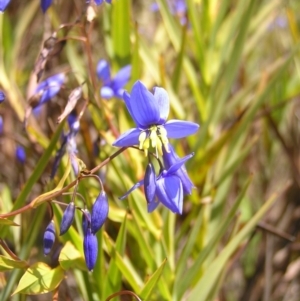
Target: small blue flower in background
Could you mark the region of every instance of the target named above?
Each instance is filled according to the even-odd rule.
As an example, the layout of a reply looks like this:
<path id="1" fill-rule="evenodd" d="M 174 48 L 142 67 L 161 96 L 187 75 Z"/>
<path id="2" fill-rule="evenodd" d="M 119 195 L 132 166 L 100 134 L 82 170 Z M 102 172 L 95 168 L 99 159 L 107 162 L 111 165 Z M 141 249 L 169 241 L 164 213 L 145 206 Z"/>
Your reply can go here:
<path id="1" fill-rule="evenodd" d="M 76 155 L 78 151 L 77 148 L 76 138 L 76 134 L 78 133 L 80 126 L 80 124 L 76 114 L 77 113 L 73 111 L 68 117 L 67 119 L 69 127 L 69 131 L 68 133 L 63 135 L 61 147 L 59 149 L 56 154 L 53 165 L 50 177 L 53 179 L 57 171 L 60 162 L 65 152 L 67 152 L 70 158 L 73 170 L 76 176 L 78 174 L 79 170 L 79 168 Z"/>
<path id="2" fill-rule="evenodd" d="M 144 85 L 138 80 L 133 87 L 130 95 L 126 92 L 124 92 L 123 97 L 127 108 L 137 127 L 122 134 L 113 144 L 114 146 L 121 147 L 139 145 L 139 149 L 144 149 L 146 156 L 151 145 L 154 148 L 162 155 L 162 147 L 163 145 L 168 152 L 168 138 L 182 138 L 195 133 L 198 129 L 199 125 L 193 122 L 178 120 L 172 120 L 166 121 L 169 114 L 170 105 L 168 95 L 165 89 L 157 87 L 154 90 L 154 94 L 148 91 Z"/>
<path id="3" fill-rule="evenodd" d="M 44 14 L 51 5 L 52 3 L 52 0 L 41 0 L 40 4 L 43 12 Z"/>
<path id="4" fill-rule="evenodd" d="M 46 79 L 37 86 L 35 93 L 35 95 L 39 95 L 40 97 L 38 102 L 34 107 L 41 105 L 48 101 L 56 95 L 57 95 L 61 88 L 61 87 L 65 81 L 65 75 L 64 73 L 60 73 Z"/>
<path id="5" fill-rule="evenodd" d="M 183 185 L 183 179 L 177 172 L 184 166 L 185 162 L 191 158 L 194 154 L 191 154 L 181 159 L 179 157 L 174 164 L 169 168 L 162 171 L 156 179 L 155 183 L 152 181 L 147 183 L 148 187 L 144 187 L 148 190 L 153 191 L 155 190 L 155 197 L 152 197 L 152 199 L 148 200 L 148 212 L 154 211 L 160 202 L 166 207 L 174 213 L 182 214 L 184 190 Z M 122 200 L 128 196 L 132 191 L 145 184 L 146 184 L 146 178 L 136 184 L 123 195 L 120 199 Z"/>
<path id="6" fill-rule="evenodd" d="M 5 96 L 4 92 L 0 90 L 0 104 L 4 101 L 6 97 Z"/>
<path id="7" fill-rule="evenodd" d="M 103 85 L 100 91 L 100 94 L 102 98 L 106 99 L 110 99 L 114 97 L 121 98 L 122 98 L 124 90 L 124 86 L 127 84 L 130 79 L 131 73 L 131 65 L 128 65 L 120 69 L 116 75 L 112 78 L 111 76 L 111 72 L 109 63 L 105 60 L 101 60 L 98 62 L 97 69 L 97 75 L 100 80 L 101 80 Z"/>
<path id="8" fill-rule="evenodd" d="M 17 160 L 22 164 L 24 164 L 26 160 L 26 156 L 25 149 L 21 146 L 17 146 L 15 155 L 16 155 Z"/>
<path id="9" fill-rule="evenodd" d="M 93 2 L 98 6 L 102 4 L 104 2 L 111 4 L 112 0 L 91 0 L 93 1 L 87 0 L 86 3 L 90 4 L 90 2 Z"/>
<path id="10" fill-rule="evenodd" d="M 5 10 L 10 1 L 11 0 L 0 0 L 0 11 L 2 14 Z"/>
<path id="11" fill-rule="evenodd" d="M 167 1 L 171 14 L 176 15 L 180 18 L 180 22 L 182 25 L 186 24 L 187 20 L 186 16 L 187 10 L 186 0 L 167 0 Z M 151 5 L 151 10 L 154 11 L 154 12 L 159 10 L 159 6 L 156 2 Z"/>

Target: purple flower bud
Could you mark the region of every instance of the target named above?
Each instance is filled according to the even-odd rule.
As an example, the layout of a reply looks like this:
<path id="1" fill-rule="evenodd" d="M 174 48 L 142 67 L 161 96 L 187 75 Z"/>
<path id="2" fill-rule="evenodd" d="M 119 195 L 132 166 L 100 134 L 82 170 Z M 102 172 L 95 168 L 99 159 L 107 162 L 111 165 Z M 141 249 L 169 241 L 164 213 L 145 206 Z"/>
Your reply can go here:
<path id="1" fill-rule="evenodd" d="M 69 229 L 73 222 L 75 213 L 75 206 L 74 202 L 70 202 L 65 211 L 64 212 L 60 226 L 60 235 L 62 235 L 67 232 L 68 228 Z"/>
<path id="2" fill-rule="evenodd" d="M 91 216 L 91 229 L 92 233 L 95 233 L 100 230 L 106 220 L 108 215 L 109 209 L 108 199 L 106 193 L 103 191 L 101 191 L 92 207 Z"/>
<path id="3" fill-rule="evenodd" d="M 149 162 L 146 169 L 144 180 L 144 185 L 145 195 L 147 202 L 147 203 L 151 203 L 154 199 L 156 190 L 156 177 L 154 167 L 152 163 L 150 162 Z"/>
<path id="4" fill-rule="evenodd" d="M 91 232 L 91 228 L 88 228 L 84 236 L 84 240 L 83 243 L 86 266 L 90 272 L 94 267 L 96 263 L 98 254 L 98 244 L 97 237 Z"/>
<path id="5" fill-rule="evenodd" d="M 11 0 L 0 0 L 0 12 L 3 13 L 10 1 Z"/>
<path id="6" fill-rule="evenodd" d="M 52 3 L 52 0 L 41 0 L 41 7 L 43 11 L 44 14 L 51 5 Z"/>
<path id="7" fill-rule="evenodd" d="M 45 231 L 44 236 L 44 255 L 48 255 L 50 252 L 54 243 L 55 239 L 55 231 L 54 222 L 52 219 L 51 221 L 48 225 Z"/>
<path id="8" fill-rule="evenodd" d="M 82 226 L 84 235 L 86 235 L 87 231 L 88 231 L 88 228 L 90 228 L 91 220 L 91 216 L 88 210 L 89 209 L 84 209 L 84 212 L 82 216 Z"/>
<path id="9" fill-rule="evenodd" d="M 0 90 L 0 104 L 5 100 L 5 96 L 4 92 Z M 0 1 L 1 1 L 2 0 L 0 0 Z"/>
<path id="10" fill-rule="evenodd" d="M 0 118 L 0 136 L 3 132 L 3 119 L 1 115 Z"/>
<path id="11" fill-rule="evenodd" d="M 22 164 L 24 164 L 26 160 L 26 154 L 24 148 L 21 146 L 17 146 L 15 155 L 16 155 L 17 160 Z"/>

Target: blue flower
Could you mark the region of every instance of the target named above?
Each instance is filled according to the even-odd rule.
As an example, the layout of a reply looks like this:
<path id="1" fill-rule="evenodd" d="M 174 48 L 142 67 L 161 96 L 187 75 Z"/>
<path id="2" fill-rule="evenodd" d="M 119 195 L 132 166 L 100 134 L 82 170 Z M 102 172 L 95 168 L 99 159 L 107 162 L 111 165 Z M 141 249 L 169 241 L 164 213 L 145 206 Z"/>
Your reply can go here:
<path id="1" fill-rule="evenodd" d="M 30 98 L 31 106 L 34 108 L 43 104 L 48 101 L 56 95 L 57 95 L 61 88 L 65 80 L 65 75 L 64 73 L 60 73 L 46 79 L 38 85 L 35 91 L 35 94 Z"/>
<path id="2" fill-rule="evenodd" d="M 41 7 L 43 11 L 44 14 L 51 5 L 52 3 L 52 0 L 41 0 Z"/>
<path id="3" fill-rule="evenodd" d="M 158 150 L 161 155 L 163 145 L 168 152 L 168 138 L 174 138 L 176 139 L 185 137 L 194 133 L 198 130 L 199 125 L 193 122 L 177 120 L 170 120 L 166 122 L 169 112 L 170 106 L 167 92 L 162 88 L 156 87 L 153 94 L 147 90 L 145 86 L 138 80 L 133 87 L 130 95 L 126 92 L 124 92 L 123 97 L 129 112 L 136 124 L 136 128 L 129 130 L 121 135 L 113 144 L 114 146 L 123 147 L 135 145 L 139 145 L 139 148 L 144 150 L 146 155 L 150 146 Z"/>
<path id="4" fill-rule="evenodd" d="M 124 92 L 124 86 L 126 85 L 130 78 L 131 72 L 131 65 L 128 65 L 120 69 L 118 73 L 112 78 L 111 75 L 110 67 L 107 61 L 105 60 L 101 60 L 98 62 L 97 69 L 97 75 L 100 80 L 101 80 L 103 85 L 100 91 L 100 94 L 102 98 L 106 99 L 110 99 L 114 97 L 121 98 Z"/>
<path id="5" fill-rule="evenodd" d="M 95 4 L 98 6 L 102 4 L 104 2 L 111 4 L 112 0 L 94 0 Z M 88 3 L 90 2 L 89 0 Z"/>
<path id="6" fill-rule="evenodd" d="M 11 0 L 0 0 L 0 11 L 2 14 L 5 10 L 10 1 Z"/>
<path id="7" fill-rule="evenodd" d="M 152 199 L 148 200 L 148 212 L 154 211 L 160 202 L 166 207 L 172 211 L 172 212 L 182 214 L 183 202 L 184 191 L 183 184 L 183 179 L 178 172 L 184 166 L 185 162 L 193 156 L 193 153 L 181 159 L 179 157 L 175 163 L 166 170 L 165 168 L 156 179 L 155 183 L 152 181 L 147 182 L 146 178 L 143 180 L 137 183 L 130 189 L 120 199 L 122 200 L 128 196 L 132 191 L 139 187 L 143 185 L 147 185 L 146 189 L 151 191 L 155 190 L 155 195 Z"/>
<path id="8" fill-rule="evenodd" d="M 186 24 L 187 20 L 186 16 L 187 10 L 186 0 L 167 0 L 167 3 L 169 7 L 171 14 L 176 15 L 180 18 L 180 21 L 182 25 Z M 153 3 L 151 6 L 151 10 L 153 11 L 157 11 L 159 10 L 159 6 L 157 3 Z"/>

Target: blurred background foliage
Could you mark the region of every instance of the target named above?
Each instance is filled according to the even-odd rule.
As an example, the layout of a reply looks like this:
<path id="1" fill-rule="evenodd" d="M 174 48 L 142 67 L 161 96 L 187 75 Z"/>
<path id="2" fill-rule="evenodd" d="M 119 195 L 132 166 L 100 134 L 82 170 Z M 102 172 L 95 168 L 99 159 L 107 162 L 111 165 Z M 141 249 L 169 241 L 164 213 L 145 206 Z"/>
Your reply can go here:
<path id="1" fill-rule="evenodd" d="M 127 64 L 132 64 L 132 75 L 127 91 L 138 78 L 150 89 L 154 86 L 164 87 L 169 93 L 172 118 L 194 121 L 202 125 L 198 133 L 175 143 L 177 152 L 181 157 L 195 151 L 195 156 L 186 164 L 188 172 L 196 187 L 191 196 L 185 198 L 183 215 L 175 215 L 163 207 L 148 215 L 144 193 L 139 189 L 122 202 L 117 199 L 144 175 L 146 161 L 143 154 L 134 149 L 127 150 L 99 171 L 109 198 L 110 209 L 108 221 L 98 235 L 99 253 L 95 269 L 90 274 L 84 266 L 82 244 L 81 215 L 76 213 L 75 223 L 65 235 L 58 237 L 51 255 L 44 258 L 42 247 L 43 232 L 50 220 L 46 204 L 14 217 L 15 227 L 10 221 L 1 221 L 0 300 L 105 300 L 118 291 L 132 291 L 143 300 L 201 301 L 208 300 L 274 300 L 299 300 L 300 288 L 299 233 L 300 210 L 299 103 L 300 81 L 299 71 L 300 5 L 298 0 L 186 0 L 186 12 L 173 13 L 167 0 L 157 0 L 159 11 L 151 10 L 152 1 L 114 0 L 111 6 L 105 3 L 95 9 L 97 15 L 90 24 L 83 15 L 79 24 L 59 30 L 60 48 L 47 62 L 44 77 L 63 71 L 67 71 L 68 81 L 58 95 L 43 107 L 40 116 L 30 116 L 26 130 L 22 127 L 29 94 L 35 88 L 32 78 L 34 65 L 44 41 L 62 24 L 72 23 L 81 15 L 85 4 L 83 0 L 55 1 L 44 16 L 38 0 L 26 1 L 11 0 L 7 10 L 0 17 L 0 88 L 5 91 L 7 98 L 0 108 L 4 128 L 0 138 L 0 212 L 4 214 L 27 204 L 39 195 L 55 188 L 67 169 L 67 158 L 63 158 L 55 179 L 51 182 L 50 174 L 56 150 L 60 147 L 60 136 L 65 124 L 57 125 L 56 120 L 63 110 L 70 92 L 85 80 L 84 97 L 89 103 L 80 121 L 80 131 L 77 136 L 78 156 L 90 170 L 117 150 L 111 145 L 115 138 L 133 125 L 122 100 L 101 100 L 99 93 L 101 85 L 95 73 L 98 60 L 104 58 L 110 62 L 114 73 Z M 98 183 L 92 179 L 81 181 L 78 189 L 90 207 L 99 193 Z M 38 266 L 38 272 L 46 271 L 37 283 L 31 283 L 27 266 Z M 15 150 L 19 144 L 25 148 L 26 160 L 23 165 L 15 158 Z M 58 230 L 63 209 L 54 205 L 55 223 Z M 113 300 L 136 300 L 133 295 L 124 293 Z M 4 242 L 20 260 L 13 259 L 3 246 Z M 70 195 L 57 197 L 59 201 L 70 203 Z M 70 173 L 65 182 L 65 186 L 75 179 Z M 79 113 L 85 104 L 82 99 L 76 108 Z M 79 197 L 76 205 L 84 206 Z"/>

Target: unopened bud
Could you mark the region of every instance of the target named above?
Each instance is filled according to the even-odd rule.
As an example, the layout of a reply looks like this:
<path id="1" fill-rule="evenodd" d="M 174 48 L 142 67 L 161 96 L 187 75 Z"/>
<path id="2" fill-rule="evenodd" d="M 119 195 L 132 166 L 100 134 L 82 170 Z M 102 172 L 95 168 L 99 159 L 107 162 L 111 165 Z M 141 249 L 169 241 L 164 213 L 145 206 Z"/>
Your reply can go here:
<path id="1" fill-rule="evenodd" d="M 52 219 L 51 221 L 48 225 L 45 231 L 43 240 L 44 242 L 44 255 L 48 255 L 50 252 L 54 243 L 55 239 L 55 229 L 54 222 Z"/>
<path id="2" fill-rule="evenodd" d="M 144 185 L 145 195 L 147 202 L 147 203 L 151 203 L 154 199 L 156 190 L 156 177 L 154 167 L 152 163 L 150 162 L 149 162 L 146 169 L 144 180 Z"/>
<path id="3" fill-rule="evenodd" d="M 92 233 L 95 233 L 100 230 L 106 220 L 108 215 L 109 209 L 108 199 L 106 193 L 103 191 L 101 191 L 92 207 L 91 216 L 91 229 Z"/>
<path id="4" fill-rule="evenodd" d="M 83 248 L 84 246 L 84 253 L 86 265 L 89 271 L 91 271 L 94 267 L 96 263 L 98 254 L 98 244 L 97 237 L 91 232 L 91 228 L 88 228 L 86 233 L 84 235 Z"/>
<path id="5" fill-rule="evenodd" d="M 68 228 L 69 229 L 73 222 L 75 213 L 75 206 L 74 202 L 70 202 L 65 211 L 64 212 L 60 226 L 60 235 L 62 235 L 67 232 Z"/>

